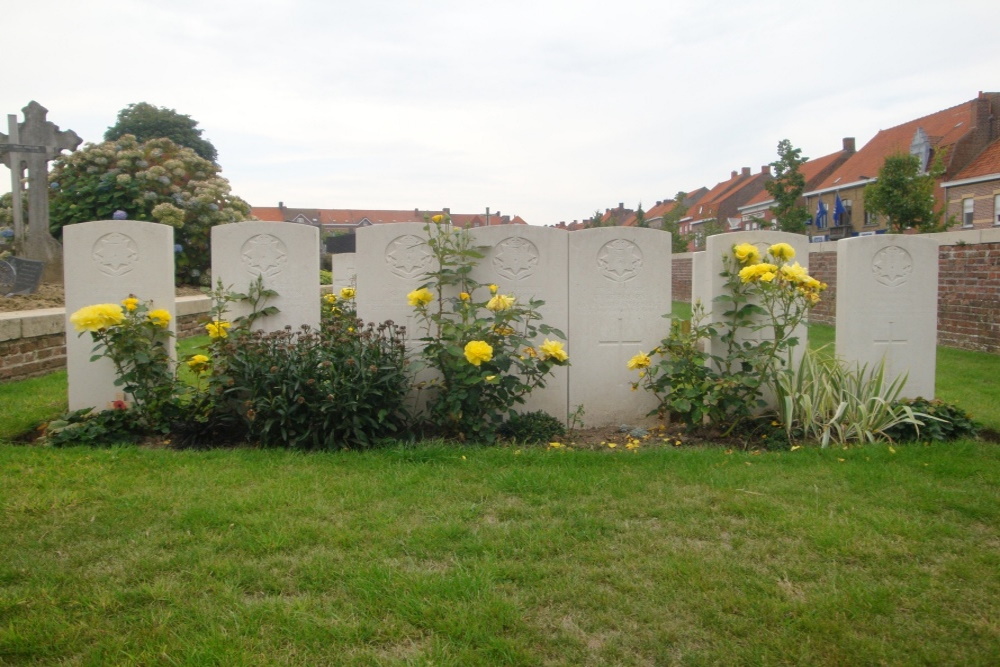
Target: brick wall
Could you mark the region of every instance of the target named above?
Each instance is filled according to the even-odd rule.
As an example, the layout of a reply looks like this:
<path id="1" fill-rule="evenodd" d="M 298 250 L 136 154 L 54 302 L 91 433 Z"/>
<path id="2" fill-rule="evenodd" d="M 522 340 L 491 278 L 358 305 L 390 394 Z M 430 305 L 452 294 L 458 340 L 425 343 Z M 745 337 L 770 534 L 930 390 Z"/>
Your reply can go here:
<path id="1" fill-rule="evenodd" d="M 1000 353 L 1000 243 L 941 246 L 939 254 L 938 343 L 946 346 Z"/>
<path id="2" fill-rule="evenodd" d="M 66 368 L 66 341 L 64 333 L 37 336 L 29 338 L 19 338 L 0 342 L 0 382 L 35 377 Z"/>
<path id="3" fill-rule="evenodd" d="M 675 301 L 691 301 L 692 275 L 692 260 L 689 252 L 682 255 L 674 255 L 672 258 L 672 299 Z"/>
<path id="4" fill-rule="evenodd" d="M 821 282 L 826 283 L 828 287 L 821 295 L 822 299 L 809 313 L 809 322 L 830 325 L 835 325 L 836 305 L 837 253 L 833 251 L 809 252 L 809 274 Z"/>
<path id="5" fill-rule="evenodd" d="M 939 251 L 938 330 L 938 343 L 945 346 L 1000 354 L 1000 242 L 964 243 L 954 240 L 956 235 L 950 234 L 951 240 L 945 240 Z M 822 302 L 810 312 L 810 322 L 835 325 L 836 307 L 836 251 L 827 248 L 835 244 L 829 243 L 811 253 L 809 258 L 810 274 L 830 286 L 822 295 Z M 690 300 L 691 284 L 691 260 L 687 258 L 679 260 L 675 256 L 673 266 L 673 299 L 680 301 Z"/>

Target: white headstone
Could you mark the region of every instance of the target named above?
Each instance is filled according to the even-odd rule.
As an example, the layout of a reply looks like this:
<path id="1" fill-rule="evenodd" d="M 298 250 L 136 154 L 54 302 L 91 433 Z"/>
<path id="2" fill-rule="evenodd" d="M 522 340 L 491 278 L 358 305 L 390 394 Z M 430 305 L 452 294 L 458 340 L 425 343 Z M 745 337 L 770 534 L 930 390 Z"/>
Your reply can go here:
<path id="1" fill-rule="evenodd" d="M 569 234 L 569 345 L 571 366 L 569 370 L 569 410 L 583 404 L 586 424 L 601 426 L 616 423 L 649 423 L 645 415 L 656 406 L 655 398 L 646 391 L 631 391 L 631 383 L 638 379 L 636 371 L 627 369 L 627 361 L 637 353 L 651 351 L 669 331 L 669 321 L 662 316 L 671 312 L 671 235 L 655 229 L 616 227 L 575 231 Z"/>
<path id="2" fill-rule="evenodd" d="M 318 329 L 320 319 L 319 258 L 319 230 L 308 225 L 280 222 L 248 221 L 215 226 L 211 231 L 213 289 L 221 279 L 223 287 L 244 295 L 258 277 L 262 277 L 265 288 L 275 290 L 278 295 L 259 305 L 276 307 L 281 311 L 274 315 L 259 319 L 254 324 L 255 329 L 274 331 L 289 326 L 296 330 L 304 323 Z M 230 304 L 227 315 L 230 320 L 251 314 L 251 307 L 247 304 Z"/>
<path id="3" fill-rule="evenodd" d="M 843 360 L 874 366 L 885 358 L 887 377 L 891 379 L 903 373 L 909 374 L 902 396 L 933 398 L 935 393 L 938 285 L 938 242 L 921 236 L 886 234 L 840 240 L 837 246 L 836 352 Z"/>
<path id="4" fill-rule="evenodd" d="M 483 284 L 497 284 L 499 293 L 515 296 L 519 303 L 526 304 L 533 298 L 546 302 L 539 309 L 542 323 L 550 325 L 568 335 L 569 309 L 567 270 L 569 245 L 567 232 L 552 228 L 521 225 L 504 225 L 472 229 L 472 235 L 478 250 L 484 255 L 472 273 L 474 279 Z M 568 400 L 568 367 L 555 367 L 552 376 L 547 379 L 545 388 L 531 393 L 521 410 L 526 412 L 542 410 L 563 421 L 567 420 Z M 570 363 L 574 363 L 572 341 L 566 340 L 566 349 L 570 356 Z M 546 336 L 540 336 L 535 343 L 540 344 Z M 554 336 L 548 336 L 552 340 L 562 340 Z"/>
<path id="5" fill-rule="evenodd" d="M 791 262 L 797 262 L 808 271 L 809 251 L 809 241 L 805 235 L 783 232 L 754 230 L 719 234 L 708 237 L 705 263 L 708 288 L 704 297 L 707 316 L 706 322 L 724 323 L 728 320 L 723 314 L 732 307 L 729 303 L 716 301 L 716 297 L 726 292 L 726 278 L 721 275 L 725 268 L 723 257 L 727 255 L 731 256 L 733 247 L 743 243 L 749 243 L 756 246 L 760 252 L 762 260 L 766 260 L 768 248 L 776 243 L 786 243 L 794 249 L 795 255 Z M 796 328 L 792 335 L 798 339 L 798 345 L 793 349 L 792 360 L 797 367 L 807 345 L 808 332 L 804 319 Z M 736 342 L 774 340 L 774 331 L 766 327 L 755 332 L 738 333 Z M 715 339 L 710 344 L 711 353 L 723 357 L 727 355 L 727 345 L 722 341 Z M 765 400 L 772 401 L 771 397 L 765 395 Z M 757 321 L 764 322 L 762 317 Z"/>
<path id="6" fill-rule="evenodd" d="M 333 275 L 332 289 L 335 294 L 345 287 L 355 287 L 357 279 L 356 262 L 356 253 L 340 253 L 331 255 L 331 267 Z"/>
<path id="7" fill-rule="evenodd" d="M 150 301 L 150 310 L 163 309 L 171 314 L 169 330 L 176 331 L 173 227 L 160 224 L 135 221 L 97 221 L 68 225 L 63 228 L 64 267 L 69 409 L 75 410 L 91 407 L 106 409 L 111 401 L 122 398 L 120 388 L 114 386 L 115 372 L 111 361 L 105 358 L 90 363 L 94 342 L 89 332 L 79 336 L 69 320 L 71 315 L 82 307 L 105 303 L 119 304 L 131 294 L 142 301 Z M 169 346 L 174 357 L 173 338 Z"/>

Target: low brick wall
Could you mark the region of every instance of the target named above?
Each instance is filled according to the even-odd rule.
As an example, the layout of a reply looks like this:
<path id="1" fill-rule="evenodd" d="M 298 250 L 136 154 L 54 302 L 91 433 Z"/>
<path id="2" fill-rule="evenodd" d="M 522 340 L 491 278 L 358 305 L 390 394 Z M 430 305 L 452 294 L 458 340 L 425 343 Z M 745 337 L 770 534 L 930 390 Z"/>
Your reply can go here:
<path id="1" fill-rule="evenodd" d="M 66 367 L 66 346 L 65 311 L 61 308 L 9 313 L 0 313 L 0 383 L 40 376 Z M 203 324 L 210 307 L 210 301 L 206 296 L 178 297 L 176 304 L 177 321 L 176 328 L 178 338 L 184 338 L 204 333 Z"/>
<path id="2" fill-rule="evenodd" d="M 939 252 L 938 327 L 938 343 L 945 346 L 1000 354 L 1000 228 L 929 235 L 941 242 Z M 810 312 L 810 322 L 832 325 L 836 324 L 836 303 L 837 259 L 836 242 L 818 243 L 810 248 L 809 262 L 810 274 L 828 285 L 821 303 Z M 691 261 L 689 253 L 673 256 L 673 299 L 681 301 L 690 300 L 691 286 Z"/>

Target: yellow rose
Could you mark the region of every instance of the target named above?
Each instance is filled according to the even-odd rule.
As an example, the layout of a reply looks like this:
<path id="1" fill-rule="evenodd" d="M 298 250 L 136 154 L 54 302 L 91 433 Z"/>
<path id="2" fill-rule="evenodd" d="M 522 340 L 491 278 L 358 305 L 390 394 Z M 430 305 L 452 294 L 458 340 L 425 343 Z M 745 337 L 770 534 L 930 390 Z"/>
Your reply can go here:
<path id="1" fill-rule="evenodd" d="M 192 371 L 198 373 L 204 372 L 207 368 L 209 361 L 208 356 L 197 354 L 191 357 L 187 362 L 187 364 Z"/>
<path id="2" fill-rule="evenodd" d="M 498 290 L 498 286 L 495 284 L 490 284 L 489 283 L 488 288 L 491 294 L 496 294 Z"/>
<path id="3" fill-rule="evenodd" d="M 733 251 L 734 255 L 741 264 L 748 265 L 757 264 L 760 260 L 760 254 L 758 249 L 753 245 L 749 243 L 741 243 L 733 247 Z"/>
<path id="4" fill-rule="evenodd" d="M 635 370 L 649 367 L 651 364 L 651 359 L 646 353 L 641 352 L 638 353 L 629 360 L 627 364 L 628 369 Z"/>
<path id="5" fill-rule="evenodd" d="M 323 300 L 328 304 L 334 304 L 337 300 L 337 296 L 331 293 L 323 295 Z"/>
<path id="6" fill-rule="evenodd" d="M 148 315 L 148 320 L 156 326 L 163 328 L 167 327 L 171 319 L 170 313 L 164 309 L 152 310 Z"/>
<path id="7" fill-rule="evenodd" d="M 231 325 L 228 321 L 216 321 L 214 322 L 210 322 L 205 325 L 206 330 L 211 339 L 226 338 L 228 335 L 228 331 Z"/>
<path id="8" fill-rule="evenodd" d="M 117 304 L 98 304 L 84 307 L 73 313 L 70 317 L 70 321 L 78 332 L 89 331 L 94 332 L 102 330 L 121 323 L 124 319 L 124 310 Z"/>
<path id="9" fill-rule="evenodd" d="M 776 273 L 769 271 L 765 271 L 760 274 L 759 277 L 760 282 L 769 282 L 773 281 L 776 276 Z"/>
<path id="10" fill-rule="evenodd" d="M 468 301 L 471 299 L 471 295 L 467 292 L 462 292 L 460 293 L 459 298 L 463 301 Z"/>
<path id="11" fill-rule="evenodd" d="M 809 277 L 805 268 L 801 266 L 797 261 L 793 265 L 786 264 L 780 267 L 780 271 L 783 277 L 790 282 L 797 283 L 804 283 Z M 778 244 L 782 246 L 787 244 Z"/>
<path id="12" fill-rule="evenodd" d="M 410 306 L 417 308 L 423 308 L 435 298 L 432 292 L 426 288 L 421 288 L 411 292 L 406 296 Z"/>
<path id="13" fill-rule="evenodd" d="M 444 221 L 444 217 L 442 214 L 438 214 L 431 217 L 431 221 L 435 223 L 440 223 Z"/>
<path id="14" fill-rule="evenodd" d="M 482 362 L 491 360 L 493 355 L 493 347 L 484 341 L 473 340 L 467 343 L 464 349 L 464 357 L 472 364 L 478 367 Z"/>
<path id="15" fill-rule="evenodd" d="M 340 290 L 340 298 L 346 300 L 350 300 L 355 298 L 356 294 L 356 289 L 349 287 L 345 287 Z"/>
<path id="16" fill-rule="evenodd" d="M 563 348 L 563 344 L 558 341 L 550 341 L 549 339 L 545 339 L 539 347 L 543 360 L 548 359 L 552 359 L 558 362 L 564 362 L 568 359 L 568 355 Z"/>
<path id="17" fill-rule="evenodd" d="M 778 243 L 771 246 L 768 251 L 770 255 L 778 259 L 788 261 L 795 257 L 795 251 L 793 247 L 786 243 Z"/>
<path id="18" fill-rule="evenodd" d="M 507 310 L 513 307 L 515 301 L 514 297 L 499 294 L 492 297 L 485 307 L 490 310 L 496 312 Z"/>
<path id="19" fill-rule="evenodd" d="M 139 301 L 137 298 L 130 296 L 122 301 L 122 304 L 128 312 L 134 311 L 138 307 Z"/>

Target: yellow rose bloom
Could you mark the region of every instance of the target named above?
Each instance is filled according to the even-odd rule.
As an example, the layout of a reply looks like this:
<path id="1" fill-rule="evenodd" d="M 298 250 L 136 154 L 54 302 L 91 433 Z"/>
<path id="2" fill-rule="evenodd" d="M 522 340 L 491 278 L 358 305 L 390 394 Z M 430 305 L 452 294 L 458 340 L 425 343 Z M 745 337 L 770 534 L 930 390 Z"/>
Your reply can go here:
<path id="1" fill-rule="evenodd" d="M 759 282 L 772 282 L 776 276 L 776 273 L 771 271 L 764 271 L 759 276 Z"/>
<path id="2" fill-rule="evenodd" d="M 809 277 L 805 268 L 801 266 L 797 261 L 793 265 L 786 264 L 780 267 L 780 272 L 783 278 L 794 283 L 804 283 Z"/>
<path id="3" fill-rule="evenodd" d="M 188 367 L 194 372 L 199 373 L 204 372 L 207 368 L 209 361 L 208 356 L 197 354 L 191 357 L 187 362 Z"/>
<path id="4" fill-rule="evenodd" d="M 472 364 L 478 367 L 482 362 L 491 360 L 493 355 L 493 347 L 484 341 L 473 340 L 467 343 L 464 349 L 464 357 Z"/>
<path id="5" fill-rule="evenodd" d="M 490 310 L 496 312 L 507 310 L 513 307 L 516 298 L 509 296 L 497 294 L 490 299 L 486 306 Z"/>
<path id="6" fill-rule="evenodd" d="M 438 214 L 431 217 L 431 221 L 435 223 L 440 223 L 444 221 L 444 217 L 442 214 Z"/>
<path id="7" fill-rule="evenodd" d="M 546 338 L 539 347 L 542 359 L 545 360 L 551 359 L 557 362 L 564 362 L 568 359 L 568 355 L 564 349 L 562 343 L 558 341 L 552 341 Z"/>
<path id="8" fill-rule="evenodd" d="M 139 301 L 137 298 L 130 296 L 122 301 L 122 304 L 128 312 L 134 311 L 138 307 Z"/>
<path id="9" fill-rule="evenodd" d="M 153 324 L 162 328 L 167 327 L 171 319 L 170 313 L 164 309 L 152 310 L 148 315 L 148 320 Z"/>
<path id="10" fill-rule="evenodd" d="M 340 298 L 346 300 L 350 300 L 355 298 L 356 294 L 356 289 L 349 287 L 345 287 L 340 290 Z"/>
<path id="11" fill-rule="evenodd" d="M 426 288 L 421 288 L 411 292 L 406 296 L 410 306 L 417 308 L 423 308 L 433 300 L 434 296 L 432 292 Z"/>
<path id="12" fill-rule="evenodd" d="M 467 292 L 462 292 L 460 293 L 459 298 L 463 301 L 468 301 L 471 299 L 471 295 Z"/>
<path id="13" fill-rule="evenodd" d="M 749 243 L 741 243 L 733 247 L 733 254 L 741 264 L 748 265 L 757 264 L 760 260 L 760 253 L 756 246 Z"/>
<path id="14" fill-rule="evenodd" d="M 84 307 L 73 313 L 70 317 L 70 321 L 78 332 L 89 331 L 94 332 L 102 330 L 121 323 L 124 319 L 124 310 L 117 304 L 98 304 Z"/>
<path id="15" fill-rule="evenodd" d="M 228 331 L 231 325 L 228 321 L 216 321 L 214 322 L 210 322 L 205 325 L 206 330 L 211 339 L 226 338 L 228 335 Z"/>
<path id="16" fill-rule="evenodd" d="M 786 261 L 791 260 L 795 255 L 795 251 L 793 247 L 786 243 L 778 243 L 771 246 L 768 251 L 771 256 Z"/>
<path id="17" fill-rule="evenodd" d="M 491 284 L 487 286 L 491 294 L 496 294 L 498 290 L 498 286 L 495 284 Z"/>
<path id="18" fill-rule="evenodd" d="M 640 352 L 630 359 L 627 364 L 628 369 L 632 370 L 636 370 L 649 367 L 651 364 L 651 359 L 647 354 Z"/>
<path id="19" fill-rule="evenodd" d="M 328 304 L 334 304 L 337 300 L 337 295 L 330 293 L 323 295 L 324 302 Z"/>

